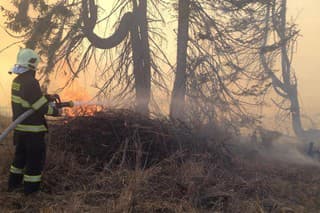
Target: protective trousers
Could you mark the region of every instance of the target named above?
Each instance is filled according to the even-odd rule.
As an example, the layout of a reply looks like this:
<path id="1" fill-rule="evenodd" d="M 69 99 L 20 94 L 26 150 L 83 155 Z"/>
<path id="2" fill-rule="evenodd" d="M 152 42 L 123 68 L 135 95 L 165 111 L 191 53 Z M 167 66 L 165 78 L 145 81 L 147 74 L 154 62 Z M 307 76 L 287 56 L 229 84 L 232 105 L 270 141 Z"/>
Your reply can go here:
<path id="1" fill-rule="evenodd" d="M 8 190 L 11 191 L 17 188 L 23 184 L 25 194 L 28 195 L 32 193 L 40 190 L 41 176 L 42 171 L 44 166 L 46 150 L 45 139 L 45 132 L 35 133 L 19 132 L 15 131 L 14 136 L 15 150 L 15 154 L 13 162 L 11 166 L 8 184 Z"/>

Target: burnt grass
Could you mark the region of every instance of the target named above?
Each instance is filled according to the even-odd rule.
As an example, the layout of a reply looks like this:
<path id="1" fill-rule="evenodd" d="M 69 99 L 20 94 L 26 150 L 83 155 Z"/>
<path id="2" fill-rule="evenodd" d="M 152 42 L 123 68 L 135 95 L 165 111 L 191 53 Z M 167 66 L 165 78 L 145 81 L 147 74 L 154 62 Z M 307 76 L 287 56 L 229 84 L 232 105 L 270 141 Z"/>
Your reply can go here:
<path id="1" fill-rule="evenodd" d="M 1 172 L 0 203 L 0 212 L 320 212 L 320 169 L 316 164 L 306 165 L 277 161 L 260 156 L 258 151 L 242 149 L 234 138 L 229 133 L 213 128 L 209 130 L 210 134 L 201 134 L 199 130 L 191 128 L 181 122 L 147 118 L 127 110 L 112 110 L 98 113 L 93 116 L 79 117 L 50 121 L 50 133 L 48 137 L 48 146 L 47 161 L 43 179 L 43 191 L 35 196 L 24 197 L 20 192 L 12 193 L 5 192 L 6 169 Z M 7 163 L 4 167 L 10 167 Z"/>

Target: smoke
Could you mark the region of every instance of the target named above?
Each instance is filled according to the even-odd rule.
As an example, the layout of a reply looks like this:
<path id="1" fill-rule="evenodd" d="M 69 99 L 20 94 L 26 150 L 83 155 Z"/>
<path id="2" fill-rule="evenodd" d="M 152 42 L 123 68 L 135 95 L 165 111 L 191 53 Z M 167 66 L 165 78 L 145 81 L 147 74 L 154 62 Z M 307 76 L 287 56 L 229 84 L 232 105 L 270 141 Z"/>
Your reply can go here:
<path id="1" fill-rule="evenodd" d="M 282 136 L 276 140 L 273 141 L 271 146 L 267 148 L 263 147 L 259 147 L 258 150 L 262 157 L 263 157 L 267 159 L 279 161 L 293 164 L 304 165 L 320 166 L 320 162 L 316 159 L 312 158 L 307 154 L 308 150 L 308 144 L 306 144 L 293 137 L 286 136 Z"/>
<path id="2" fill-rule="evenodd" d="M 95 105 L 105 105 L 103 103 L 99 103 L 96 101 L 75 101 L 73 102 L 74 106 L 78 107 L 77 106 Z"/>

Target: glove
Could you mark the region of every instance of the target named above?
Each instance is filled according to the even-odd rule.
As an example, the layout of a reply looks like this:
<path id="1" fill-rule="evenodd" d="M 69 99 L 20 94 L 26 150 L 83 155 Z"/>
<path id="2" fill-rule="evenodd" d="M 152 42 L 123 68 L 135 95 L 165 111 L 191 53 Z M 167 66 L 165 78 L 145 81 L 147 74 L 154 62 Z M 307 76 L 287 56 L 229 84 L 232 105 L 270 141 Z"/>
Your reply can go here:
<path id="1" fill-rule="evenodd" d="M 48 114 L 49 115 L 55 117 L 57 117 L 61 115 L 62 114 L 62 110 L 56 106 L 56 103 L 52 102 L 50 102 L 48 106 L 49 107 Z"/>
<path id="2" fill-rule="evenodd" d="M 48 102 L 55 102 L 60 100 L 60 98 L 58 94 L 46 94 L 45 97 L 47 98 Z"/>
<path id="3" fill-rule="evenodd" d="M 62 109 L 54 107 L 54 110 L 52 111 L 54 111 L 52 115 L 53 117 L 57 117 L 61 116 L 62 112 Z"/>

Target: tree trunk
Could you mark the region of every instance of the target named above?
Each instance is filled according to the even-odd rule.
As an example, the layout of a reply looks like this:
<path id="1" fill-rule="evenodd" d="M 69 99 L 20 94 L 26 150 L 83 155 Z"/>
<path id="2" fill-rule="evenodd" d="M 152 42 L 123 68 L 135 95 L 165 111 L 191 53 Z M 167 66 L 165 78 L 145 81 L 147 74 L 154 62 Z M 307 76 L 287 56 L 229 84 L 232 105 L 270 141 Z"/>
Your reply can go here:
<path id="1" fill-rule="evenodd" d="M 297 88 L 296 85 L 293 89 L 292 87 L 292 93 L 291 91 L 289 95 L 291 106 L 291 114 L 292 124 L 293 130 L 296 136 L 300 138 L 304 138 L 304 132 L 305 132 L 302 126 L 301 119 L 300 106 L 298 98 Z"/>
<path id="2" fill-rule="evenodd" d="M 293 130 L 297 137 L 303 138 L 304 134 L 304 131 L 302 127 L 301 119 L 300 106 L 298 97 L 298 93 L 297 84 L 294 74 L 291 68 L 291 62 L 288 55 L 287 38 L 286 39 L 287 33 L 287 26 L 286 28 L 287 23 L 286 19 L 287 11 L 287 0 L 282 0 L 281 6 L 280 19 L 280 30 L 278 33 L 283 43 L 281 50 L 282 78 L 283 76 L 284 85 L 287 91 L 291 107 L 290 108 L 291 112 L 292 126 Z"/>
<path id="3" fill-rule="evenodd" d="M 282 79 L 278 78 L 268 64 L 266 57 L 262 51 L 260 54 L 260 59 L 264 68 L 272 80 L 272 83 L 276 93 L 283 98 L 290 102 L 290 111 L 293 131 L 298 138 L 304 139 L 305 135 L 305 132 L 302 126 L 301 119 L 300 106 L 298 96 L 297 80 L 295 75 L 292 70 L 291 63 L 290 59 L 288 55 L 288 42 L 290 42 L 287 38 L 291 32 L 288 31 L 286 18 L 287 12 L 287 0 L 281 0 L 279 17 L 277 14 L 275 0 L 271 10 L 271 5 L 272 4 L 268 5 L 267 11 L 265 33 L 263 47 L 266 47 L 268 39 L 269 31 L 269 23 L 271 18 L 277 35 L 280 39 L 281 49 L 280 48 L 281 58 L 281 69 Z M 272 12 L 270 15 L 270 10 Z"/>
<path id="4" fill-rule="evenodd" d="M 172 93 L 170 109 L 170 117 L 176 119 L 184 119 L 185 109 L 186 83 L 187 54 L 189 35 L 189 28 L 190 6 L 190 0 L 179 0 L 178 16 L 178 36 L 177 59 L 177 65 L 175 77 L 174 85 Z"/>
<path id="5" fill-rule="evenodd" d="M 148 31 L 147 8 L 147 0 L 140 0 L 137 9 L 134 8 L 137 19 L 138 26 L 134 30 L 132 33 L 132 39 L 133 51 L 136 68 L 134 68 L 136 92 L 136 111 L 145 115 L 149 115 L 149 105 L 151 94 L 151 71 L 149 38 Z"/>

